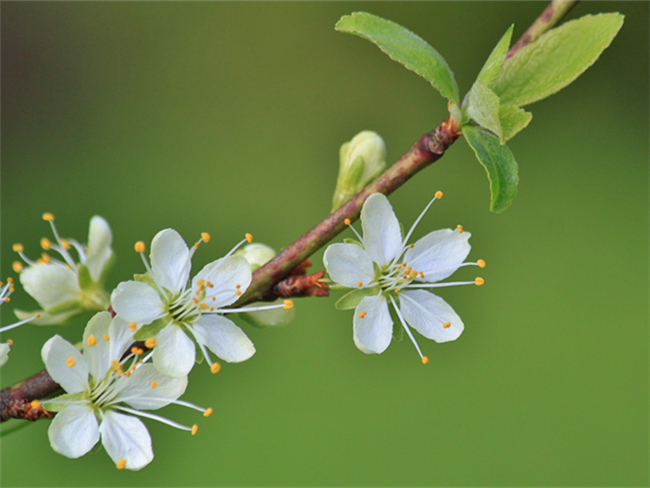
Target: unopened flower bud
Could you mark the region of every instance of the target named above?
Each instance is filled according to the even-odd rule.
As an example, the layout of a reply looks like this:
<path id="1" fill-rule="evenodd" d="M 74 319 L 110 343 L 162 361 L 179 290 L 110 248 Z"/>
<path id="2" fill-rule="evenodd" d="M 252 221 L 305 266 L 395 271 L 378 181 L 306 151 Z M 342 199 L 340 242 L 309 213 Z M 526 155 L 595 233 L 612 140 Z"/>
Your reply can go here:
<path id="1" fill-rule="evenodd" d="M 234 254 L 243 256 L 247 260 L 251 267 L 251 270 L 254 271 L 263 265 L 274 257 L 276 253 L 272 248 L 264 244 L 258 243 L 254 243 L 244 246 Z"/>
<path id="2" fill-rule="evenodd" d="M 336 188 L 334 193 L 332 211 L 338 208 L 360 191 L 386 169 L 386 149 L 384 141 L 377 133 L 370 131 L 363 131 L 358 134 L 350 141 L 342 145 L 340 151 L 340 165 Z"/>

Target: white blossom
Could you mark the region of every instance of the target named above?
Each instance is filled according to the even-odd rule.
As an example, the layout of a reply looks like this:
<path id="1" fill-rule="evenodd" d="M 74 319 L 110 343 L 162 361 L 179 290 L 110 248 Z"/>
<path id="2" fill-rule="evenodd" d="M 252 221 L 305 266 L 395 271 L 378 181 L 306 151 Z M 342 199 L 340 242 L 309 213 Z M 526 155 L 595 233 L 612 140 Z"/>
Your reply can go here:
<path id="1" fill-rule="evenodd" d="M 41 246 L 44 251 L 37 260 L 31 260 L 25 255 L 23 244 L 14 244 L 13 248 L 29 266 L 24 268 L 20 261 L 13 262 L 13 270 L 20 273 L 20 280 L 25 289 L 38 303 L 43 309 L 35 312 L 14 311 L 19 318 L 24 319 L 38 313 L 41 317 L 33 322 L 38 325 L 59 324 L 78 314 L 85 312 L 95 312 L 108 309 L 109 295 L 103 288 L 105 280 L 114 260 L 114 255 L 111 248 L 112 234 L 107 222 L 101 217 L 95 216 L 91 219 L 87 247 L 74 240 L 61 238 L 56 228 L 52 214 L 46 212 L 42 218 L 49 222 L 55 238 L 55 243 L 45 237 L 41 239 Z M 73 248 L 78 258 L 73 258 Z M 49 254 L 54 252 L 58 257 Z"/>
<path id="2" fill-rule="evenodd" d="M 424 336 L 437 342 L 453 341 L 463 332 L 463 322 L 453 309 L 441 298 L 425 290 L 440 287 L 467 284 L 483 285 L 483 278 L 468 282 L 438 283 L 453 274 L 460 266 L 475 265 L 485 267 L 483 259 L 475 263 L 463 263 L 470 251 L 469 232 L 464 232 L 461 226 L 454 230 L 444 229 L 431 232 L 413 244 L 407 244 L 417 224 L 434 201 L 443 195 L 438 191 L 435 197 L 418 218 L 406 236 L 402 237 L 400 225 L 386 197 L 378 193 L 371 195 L 364 204 L 361 214 L 363 237 L 355 232 L 360 242 L 329 245 L 324 256 L 324 264 L 332 280 L 344 287 L 354 290 L 339 300 L 338 307 L 343 309 L 356 308 L 353 323 L 353 339 L 358 348 L 365 353 L 382 353 L 390 344 L 393 334 L 393 322 L 389 310 L 389 304 L 393 307 L 405 331 L 411 339 L 424 363 L 428 363 L 428 358 L 422 354 L 410 328 L 414 329 Z"/>
<path id="3" fill-rule="evenodd" d="M 83 353 L 57 334 L 42 347 L 41 355 L 50 376 L 65 390 L 66 394 L 46 401 L 43 406 L 46 410 L 58 412 L 49 427 L 48 434 L 51 446 L 57 452 L 69 458 L 77 458 L 89 452 L 100 439 L 104 447 L 118 469 L 138 470 L 150 463 L 154 456 L 150 435 L 143 422 L 134 416 L 153 419 L 180 429 L 196 433 L 198 426 L 189 427 L 145 411 L 158 409 L 173 403 L 190 407 L 209 415 L 213 409 L 205 409 L 177 399 L 186 391 L 187 377 L 169 377 L 161 373 L 143 357 L 144 350 L 133 347 L 128 355 L 124 355 L 133 341 L 132 332 L 124 321 L 117 317 L 112 319 L 109 312 L 100 312 L 89 321 L 83 336 Z"/>
<path id="4" fill-rule="evenodd" d="M 144 243 L 138 242 L 135 249 L 141 254 L 148 273 L 137 277 L 135 281 L 121 282 L 111 295 L 111 302 L 116 314 L 131 324 L 138 340 L 155 339 L 153 363 L 161 372 L 173 376 L 183 376 L 189 373 L 198 357 L 196 346 L 215 374 L 221 367 L 211 359 L 208 350 L 225 361 L 235 363 L 247 360 L 255 353 L 255 347 L 243 331 L 223 314 L 294 306 L 291 302 L 248 309 L 225 308 L 234 303 L 247 289 L 251 281 L 251 268 L 246 258 L 231 254 L 242 244 L 253 237 L 249 235 L 225 257 L 208 264 L 189 282 L 192 256 L 200 243 L 209 241 L 209 236 L 206 232 L 190 250 L 180 235 L 174 229 L 167 229 L 158 233 L 151 242 L 150 265 L 144 255 Z"/>

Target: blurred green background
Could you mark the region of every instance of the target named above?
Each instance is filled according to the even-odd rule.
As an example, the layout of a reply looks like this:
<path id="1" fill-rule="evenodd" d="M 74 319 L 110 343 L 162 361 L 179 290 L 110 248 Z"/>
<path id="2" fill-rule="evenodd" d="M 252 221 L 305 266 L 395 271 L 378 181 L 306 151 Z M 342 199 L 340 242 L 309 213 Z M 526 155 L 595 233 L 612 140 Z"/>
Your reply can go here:
<path id="1" fill-rule="evenodd" d="M 338 485 L 353 486 L 644 486 L 648 484 L 648 129 L 648 2 L 592 2 L 579 4 L 569 18 L 610 10 L 627 14 L 623 29 L 598 62 L 576 82 L 553 97 L 530 107 L 535 118 L 510 145 L 520 165 L 521 184 L 513 206 L 501 215 L 490 214 L 486 174 L 461 138 L 442 159 L 390 197 L 398 216 L 408 227 L 438 188 L 446 193 L 420 225 L 416 238 L 433 229 L 462 225 L 473 234 L 471 259 L 486 259 L 485 287 L 454 287 L 439 292 L 463 318 L 467 329 L 458 341 L 441 345 L 419 338 L 430 365 L 423 366 L 409 341 L 394 343 L 382 356 L 365 356 L 352 342 L 352 312 L 336 312 L 333 299 L 300 300 L 295 323 L 285 328 L 260 330 L 244 326 L 259 352 L 245 364 L 227 365 L 214 377 L 203 364 L 194 369 L 185 399 L 216 409 L 211 418 L 170 406 L 162 414 L 187 424 L 200 423 L 197 437 L 147 420 L 157 457 L 140 473 L 117 471 L 104 451 L 73 461 L 54 453 L 47 442 L 47 420 L 1 440 L 2 486 L 220 486 Z M 465 93 L 495 43 L 513 21 L 517 39 L 546 5 L 538 2 L 345 3 L 2 3 L 2 276 L 11 275 L 12 242 L 23 242 L 29 255 L 37 258 L 39 238 L 50 233 L 40 214 L 53 212 L 62 235 L 85 240 L 90 216 L 100 214 L 111 223 L 118 262 L 108 285 L 113 286 L 143 269 L 132 243 L 171 226 L 193 243 L 204 230 L 214 238 L 195 255 L 195 270 L 228 251 L 247 232 L 279 250 L 327 215 L 336 177 L 339 145 L 363 129 L 376 130 L 386 139 L 390 163 L 445 117 L 446 103 L 428 83 L 390 60 L 367 41 L 333 31 L 339 16 L 361 9 L 394 20 L 422 36 L 446 57 Z M 2 387 L 42 369 L 40 346 L 55 332 L 79 341 L 85 319 L 64 328 L 25 326 L 2 336 L 14 340 L 10 361 L 2 370 Z M 11 306 L 34 309 L 34 303 L 20 288 L 2 312 L 3 324 L 12 321 Z M 463 268 L 453 278 L 473 280 L 477 269 Z M 322 267 L 321 252 L 314 257 L 316 271 Z"/>

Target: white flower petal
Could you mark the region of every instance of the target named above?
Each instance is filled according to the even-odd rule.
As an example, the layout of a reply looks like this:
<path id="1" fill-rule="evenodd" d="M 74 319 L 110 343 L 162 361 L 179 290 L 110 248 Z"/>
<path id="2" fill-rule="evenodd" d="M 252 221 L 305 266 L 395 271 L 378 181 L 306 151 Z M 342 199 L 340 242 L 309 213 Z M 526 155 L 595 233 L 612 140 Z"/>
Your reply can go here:
<path id="1" fill-rule="evenodd" d="M 134 341 L 133 337 L 134 333 L 128 326 L 127 322 L 116 315 L 112 320 L 108 330 L 109 342 L 109 356 L 110 360 L 120 360 L 126 351 L 127 352 Z"/>
<path id="2" fill-rule="evenodd" d="M 85 391 L 88 386 L 88 367 L 81 353 L 71 344 L 58 335 L 55 335 L 44 344 L 41 353 L 42 359 L 48 372 L 54 381 L 58 383 L 67 393 L 76 393 Z M 69 367 L 68 364 L 74 364 Z M 68 361 L 72 358 L 71 362 Z"/>
<path id="3" fill-rule="evenodd" d="M 53 450 L 69 458 L 78 458 L 90 451 L 95 444 L 99 441 L 100 437 L 98 421 L 92 408 L 88 405 L 70 405 L 61 411 L 55 416 L 50 425 L 48 431 L 48 436 Z"/>
<path id="4" fill-rule="evenodd" d="M 373 260 L 381 266 L 388 265 L 397 255 L 402 249 L 402 239 L 400 225 L 388 200 L 383 194 L 375 193 L 370 196 L 365 202 L 361 214 L 361 219 L 363 231 L 363 243 L 366 250 Z"/>
<path id="5" fill-rule="evenodd" d="M 86 257 L 85 264 L 88 268 L 93 281 L 98 282 L 101 276 L 104 267 L 111 258 L 113 253 L 111 249 L 112 235 L 109 225 L 101 216 L 95 216 L 91 219 L 88 240 L 88 251 Z"/>
<path id="6" fill-rule="evenodd" d="M 209 306 L 217 308 L 223 307 L 234 303 L 239 297 L 236 291 L 244 292 L 250 284 L 252 278 L 251 267 L 247 260 L 242 255 L 236 255 L 223 258 L 208 264 L 194 277 L 192 285 L 195 289 L 197 281 L 201 279 L 206 283 L 210 282 L 214 287 L 206 286 L 206 297 L 205 301 Z M 211 300 L 213 296 L 216 300 Z"/>
<path id="7" fill-rule="evenodd" d="M 154 457 L 150 435 L 144 423 L 135 417 L 108 410 L 104 414 L 100 429 L 102 444 L 115 464 L 122 459 L 126 460 L 126 469 L 133 470 L 139 470 L 151 462 Z"/>
<path id="8" fill-rule="evenodd" d="M 84 360 L 88 364 L 90 373 L 96 381 L 103 381 L 104 377 L 110 366 L 111 359 L 109 342 L 103 339 L 103 336 L 107 335 L 111 321 L 111 316 L 109 312 L 99 312 L 90 319 L 84 331 L 83 342 Z"/>
<path id="9" fill-rule="evenodd" d="M 153 360 L 154 365 L 161 373 L 175 377 L 182 377 L 187 375 L 191 370 L 195 362 L 195 344 L 178 325 L 172 324 L 163 328 L 161 332 L 156 336 L 156 345 L 154 349 Z"/>
<path id="10" fill-rule="evenodd" d="M 369 254 L 359 246 L 355 244 L 345 244 L 337 243 L 329 246 L 324 253 L 323 261 L 328 273 L 333 281 L 349 288 L 359 288 L 358 282 L 362 283 L 361 288 L 366 287 L 376 280 L 373 262 Z"/>
<path id="11" fill-rule="evenodd" d="M 392 339 L 392 328 L 393 324 L 385 297 L 380 294 L 374 297 L 364 297 L 355 310 L 353 325 L 353 335 L 356 346 L 363 352 L 367 354 L 379 354 L 386 350 Z M 364 313 L 366 314 L 362 319 L 359 315 Z"/>
<path id="12" fill-rule="evenodd" d="M 471 248 L 468 241 L 471 235 L 468 231 L 460 233 L 449 229 L 443 229 L 431 232 L 416 242 L 413 248 L 408 249 L 404 257 L 405 262 L 416 271 L 424 273 L 424 279 L 417 280 L 434 283 L 446 278 L 453 274 L 463 262 L 469 253 Z"/>
<path id="13" fill-rule="evenodd" d="M 169 404 L 180 397 L 185 391 L 188 381 L 186 376 L 176 378 L 165 375 L 159 372 L 153 364 L 144 364 L 136 368 L 130 376 L 123 380 L 124 385 L 115 399 L 116 402 L 123 402 L 138 410 L 152 410 L 161 408 Z"/>
<path id="14" fill-rule="evenodd" d="M 443 299 L 424 290 L 405 290 L 400 293 L 400 309 L 407 323 L 425 337 L 440 343 L 454 340 L 458 338 L 464 329 L 464 325 L 462 321 L 452 308 Z M 448 327 L 444 328 L 443 323 L 450 323 Z"/>
<path id="15" fill-rule="evenodd" d="M 4 365 L 7 362 L 8 358 L 8 354 L 10 350 L 10 346 L 6 343 L 0 343 L 0 366 Z"/>
<path id="16" fill-rule="evenodd" d="M 229 363 L 235 363 L 244 361 L 250 358 L 256 351 L 254 345 L 242 330 L 230 320 L 224 317 L 214 314 L 205 314 L 192 326 L 192 331 L 197 341 L 206 346 L 220 358 Z"/>
<path id="17" fill-rule="evenodd" d="M 76 274 L 72 270 L 53 264 L 44 264 L 29 267 L 23 270 L 20 274 L 20 280 L 25 289 L 39 304 L 43 309 L 48 309 L 61 304 L 80 300 L 81 290 L 78 283 Z"/>
<path id="18" fill-rule="evenodd" d="M 185 242 L 178 232 L 172 229 L 165 229 L 157 234 L 152 241 L 150 257 L 152 270 L 152 277 L 157 284 L 165 288 L 175 294 L 181 291 L 188 280 L 191 267 L 190 252 Z"/>
<path id="19" fill-rule="evenodd" d="M 119 284 L 117 288 L 112 292 L 111 299 L 112 306 L 117 315 L 128 322 L 135 322 L 139 324 L 148 324 L 161 317 L 166 313 L 164 305 L 157 291 L 145 283 L 133 281 L 127 281 Z"/>

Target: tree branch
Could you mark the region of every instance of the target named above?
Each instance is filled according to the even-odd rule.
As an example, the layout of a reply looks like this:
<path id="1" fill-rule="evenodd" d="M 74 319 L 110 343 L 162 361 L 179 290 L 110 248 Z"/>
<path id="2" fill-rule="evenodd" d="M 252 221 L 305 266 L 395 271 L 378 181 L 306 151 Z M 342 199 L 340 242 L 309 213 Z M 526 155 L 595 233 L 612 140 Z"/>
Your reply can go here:
<path id="1" fill-rule="evenodd" d="M 346 228 L 345 219 L 356 220 L 366 199 L 373 193 L 378 192 L 388 195 L 397 189 L 409 179 L 423 169 L 441 158 L 459 136 L 455 122 L 448 117 L 437 128 L 421 137 L 407 153 L 359 193 L 263 266 L 254 272 L 252 281 L 246 292 L 234 306 L 238 307 L 255 301 L 276 299 L 277 295 L 276 285 L 291 275 L 292 270 L 298 266 L 311 255 L 339 234 Z M 29 402 L 37 399 L 41 399 L 58 391 L 60 387 L 49 375 L 46 371 L 42 371 L 29 378 L 0 391 L 0 422 L 13 418 L 33 420 L 52 415 L 40 406 L 36 407 Z M 576 0 L 553 0 L 550 4 L 508 53 L 507 57 L 511 57 L 517 50 L 531 42 L 558 23 L 578 1 Z"/>

